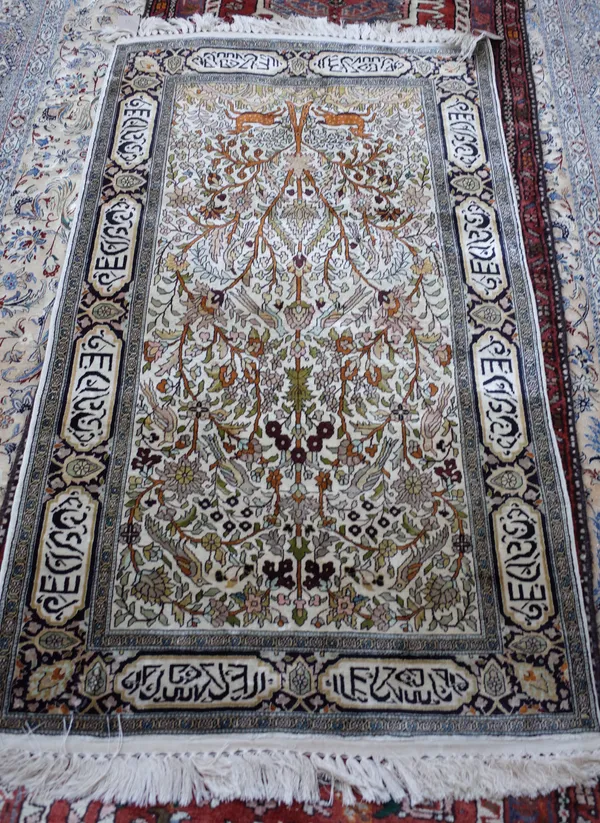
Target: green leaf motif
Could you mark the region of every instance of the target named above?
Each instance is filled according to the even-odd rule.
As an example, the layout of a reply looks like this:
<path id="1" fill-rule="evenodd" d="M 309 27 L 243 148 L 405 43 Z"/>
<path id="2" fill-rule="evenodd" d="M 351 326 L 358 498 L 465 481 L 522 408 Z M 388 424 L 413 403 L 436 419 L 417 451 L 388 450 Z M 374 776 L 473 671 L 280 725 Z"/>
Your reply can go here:
<path id="1" fill-rule="evenodd" d="M 295 608 L 292 613 L 292 617 L 297 626 L 302 626 L 305 622 L 307 620 L 308 614 L 306 610 L 299 610 Z"/>
<path id="2" fill-rule="evenodd" d="M 290 387 L 287 394 L 287 398 L 293 405 L 295 411 L 298 412 L 302 411 L 303 405 L 312 399 L 312 395 L 307 385 L 308 379 L 312 371 L 312 366 L 298 369 L 287 369 L 287 376 L 290 383 Z"/>
<path id="3" fill-rule="evenodd" d="M 300 544 L 296 538 L 295 538 L 290 541 L 290 548 L 291 552 L 295 559 L 299 562 L 310 552 L 310 549 L 308 541 L 306 538 L 301 538 Z"/>
<path id="4" fill-rule="evenodd" d="M 419 531 L 409 519 L 405 513 L 402 520 L 402 524 L 407 533 L 413 536 L 419 535 Z"/>
<path id="5" fill-rule="evenodd" d="M 192 507 L 186 516 L 182 519 L 178 521 L 178 525 L 182 528 L 184 528 L 191 524 L 196 518 L 197 510 L 195 506 Z"/>

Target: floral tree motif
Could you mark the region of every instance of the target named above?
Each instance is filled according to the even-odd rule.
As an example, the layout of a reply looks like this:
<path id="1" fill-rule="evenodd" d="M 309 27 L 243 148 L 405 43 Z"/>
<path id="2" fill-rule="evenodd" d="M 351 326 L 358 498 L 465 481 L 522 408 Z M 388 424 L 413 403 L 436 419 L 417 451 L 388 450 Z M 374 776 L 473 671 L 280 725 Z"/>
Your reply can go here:
<path id="1" fill-rule="evenodd" d="M 460 446 L 448 290 L 443 269 L 420 91 L 379 89 L 367 107 L 352 87 L 334 86 L 320 90 L 220 84 L 179 90 L 167 154 L 167 180 L 146 333 L 125 511 L 120 533 L 122 552 L 113 616 L 113 625 L 276 628 L 292 624 L 312 631 L 431 632 L 477 632 L 479 624 Z"/>

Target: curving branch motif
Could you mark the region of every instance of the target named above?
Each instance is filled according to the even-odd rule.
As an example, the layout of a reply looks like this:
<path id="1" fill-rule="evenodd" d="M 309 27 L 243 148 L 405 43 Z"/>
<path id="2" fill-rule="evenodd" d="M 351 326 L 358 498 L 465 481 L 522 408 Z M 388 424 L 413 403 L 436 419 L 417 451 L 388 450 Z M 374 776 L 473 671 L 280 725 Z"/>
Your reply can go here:
<path id="1" fill-rule="evenodd" d="M 386 631 L 474 631 L 478 626 L 457 422 L 447 287 L 441 267 L 425 129 L 417 93 L 399 90 L 363 105 L 358 88 L 331 88 L 314 97 L 302 90 L 254 87 L 221 86 L 180 92 L 168 155 L 168 180 L 144 356 L 121 570 L 131 593 L 127 614 L 114 617 L 152 625 L 166 612 L 187 626 L 283 626 L 293 620 L 297 627 Z"/>

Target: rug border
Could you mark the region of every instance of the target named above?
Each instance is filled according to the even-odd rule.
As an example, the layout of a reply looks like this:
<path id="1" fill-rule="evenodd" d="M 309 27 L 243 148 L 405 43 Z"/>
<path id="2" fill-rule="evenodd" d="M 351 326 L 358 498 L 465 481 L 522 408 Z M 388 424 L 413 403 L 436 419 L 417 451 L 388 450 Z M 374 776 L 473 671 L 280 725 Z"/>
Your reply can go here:
<path id="1" fill-rule="evenodd" d="M 567 515 L 570 544 L 568 549 L 572 567 L 577 584 L 578 604 L 581 613 L 588 656 L 589 673 L 596 711 L 600 710 L 595 660 L 598 654 L 597 638 L 590 626 L 590 622 L 583 585 L 575 528 L 570 496 L 560 450 L 552 420 L 540 325 L 537 310 L 533 282 L 530 274 L 514 176 L 510 171 L 511 165 L 506 137 L 502 123 L 502 108 L 497 82 L 492 44 L 487 37 L 484 46 L 488 50 L 490 82 L 495 92 L 494 99 L 497 121 L 500 125 L 500 142 L 505 165 L 508 170 L 508 187 L 519 240 L 519 250 L 527 284 L 527 290 L 529 298 L 529 309 L 535 318 L 533 335 L 535 339 L 536 355 L 541 363 L 540 376 L 545 401 L 543 407 L 550 438 L 552 444 Z"/>
<path id="2" fill-rule="evenodd" d="M 576 555 L 580 573 L 592 653 L 592 666 L 597 690 L 600 695 L 600 614 L 595 605 L 592 538 L 588 520 L 585 486 L 583 478 L 575 416 L 566 321 L 551 218 L 551 209 L 544 165 L 545 161 L 539 124 L 537 94 L 527 30 L 525 0 L 516 0 L 514 6 L 516 10 L 518 37 L 511 40 L 507 37 L 502 38 L 492 46 L 500 108 L 506 115 L 501 117 L 503 124 L 510 122 L 514 131 L 510 140 L 516 156 L 522 147 L 517 127 L 515 89 L 511 71 L 511 48 L 519 48 L 522 52 L 520 63 L 523 69 L 524 85 L 527 91 L 530 111 L 528 122 L 531 134 L 532 154 L 536 164 L 535 179 L 538 190 L 538 202 L 543 221 L 542 239 L 547 249 L 547 266 L 550 274 L 549 285 L 555 311 L 556 344 L 558 351 L 558 368 L 563 378 L 566 423 L 565 450 L 570 470 L 570 482 L 565 469 L 565 479 L 572 504 L 571 509 L 576 540 Z M 503 0 L 494 0 L 495 29 L 508 31 Z M 519 169 L 511 163 L 514 182 Z M 504 128 L 507 151 L 509 139 Z"/>

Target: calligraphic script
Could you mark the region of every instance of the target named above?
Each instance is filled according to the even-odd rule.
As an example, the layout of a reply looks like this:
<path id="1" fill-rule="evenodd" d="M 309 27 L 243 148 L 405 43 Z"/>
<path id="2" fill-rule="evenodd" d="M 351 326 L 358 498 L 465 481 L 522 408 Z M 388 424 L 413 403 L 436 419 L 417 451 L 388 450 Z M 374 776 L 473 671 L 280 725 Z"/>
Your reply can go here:
<path id="1" fill-rule="evenodd" d="M 393 709 L 426 711 L 433 708 L 444 711 L 454 710 L 470 699 L 476 690 L 476 680 L 469 671 L 450 660 L 399 660 L 389 659 L 365 662 L 359 658 L 342 660 L 329 667 L 320 678 L 320 687 L 334 703 L 342 707 L 359 707 L 365 709 Z"/>
<path id="2" fill-rule="evenodd" d="M 225 73 L 242 71 L 272 76 L 284 71 L 287 66 L 287 61 L 280 55 L 260 51 L 215 49 L 205 48 L 194 52 L 188 59 L 188 65 L 194 70 L 200 72 L 212 72 L 216 71 Z"/>
<path id="3" fill-rule="evenodd" d="M 527 444 L 526 424 L 523 415 L 521 386 L 516 348 L 498 332 L 490 331 L 477 340 L 473 346 L 473 354 L 484 441 L 497 457 L 506 462 L 512 461 Z"/>
<path id="4" fill-rule="evenodd" d="M 497 543 L 504 610 L 507 615 L 526 630 L 537 630 L 555 613 L 550 582 L 540 514 L 522 499 L 512 498 L 504 503 L 493 515 Z"/>
<path id="5" fill-rule="evenodd" d="M 388 54 L 352 54 L 328 51 L 317 54 L 311 58 L 310 67 L 316 74 L 324 76 L 344 76 L 351 75 L 382 76 L 400 76 L 410 71 L 411 67 L 410 62 L 401 56 Z"/>
<path id="6" fill-rule="evenodd" d="M 118 678 L 117 688 L 126 700 L 139 708 L 158 707 L 168 707 L 211 708 L 219 706 L 252 706 L 268 698 L 280 687 L 280 676 L 270 664 L 253 657 L 157 657 L 145 656 L 127 665 Z"/>
<path id="7" fill-rule="evenodd" d="M 468 198 L 457 206 L 456 211 L 459 233 L 462 243 L 462 253 L 467 281 L 481 298 L 490 300 L 497 298 L 507 286 L 507 282 L 496 218 L 494 210 L 478 199 Z"/>
<path id="8" fill-rule="evenodd" d="M 97 291 L 104 297 L 109 297 L 129 281 L 132 273 L 134 253 L 141 210 L 141 205 L 128 196 L 123 195 L 101 206 L 94 250 L 92 256 L 91 279 Z"/>
<path id="9" fill-rule="evenodd" d="M 138 93 L 121 103 L 116 135 L 112 156 L 122 169 L 128 170 L 137 166 L 149 157 L 153 126 L 158 104 L 150 97 L 143 93 Z"/>
<path id="10" fill-rule="evenodd" d="M 478 110 L 468 99 L 458 95 L 454 95 L 441 103 L 442 116 L 444 120 L 445 134 L 449 161 L 453 163 L 461 169 L 467 172 L 475 171 L 483 165 L 485 158 L 482 151 L 483 141 Z"/>
<path id="11" fill-rule="evenodd" d="M 46 509 L 31 602 L 40 617 L 52 625 L 64 625 L 84 605 L 87 586 L 90 560 L 98 503 L 85 491 L 77 487 L 60 493 L 46 504 Z"/>
<path id="12" fill-rule="evenodd" d="M 87 451 L 105 440 L 109 432 L 116 390 L 120 355 L 122 343 L 108 326 L 96 326 L 77 342 L 75 350 L 73 378 L 67 401 L 62 432 L 64 439 L 77 449 Z"/>

